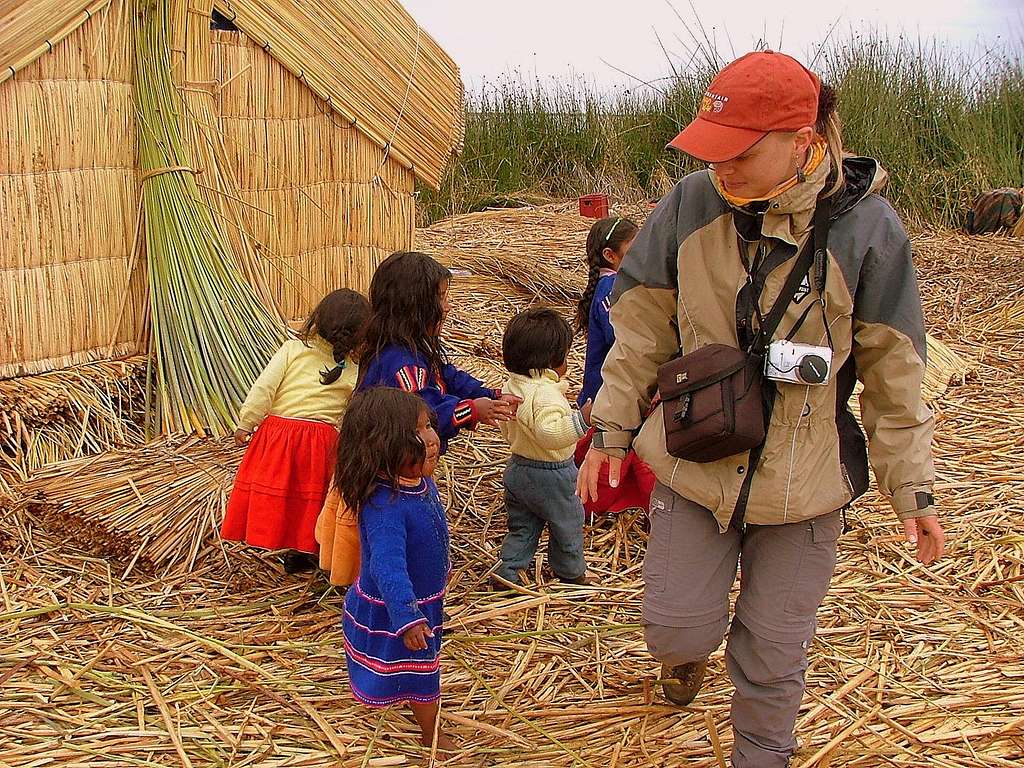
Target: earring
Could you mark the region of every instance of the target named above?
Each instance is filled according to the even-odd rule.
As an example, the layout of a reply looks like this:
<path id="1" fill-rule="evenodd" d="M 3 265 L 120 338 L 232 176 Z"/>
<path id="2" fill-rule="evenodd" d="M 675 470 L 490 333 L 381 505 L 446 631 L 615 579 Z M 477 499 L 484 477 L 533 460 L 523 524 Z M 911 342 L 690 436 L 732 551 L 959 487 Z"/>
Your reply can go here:
<path id="1" fill-rule="evenodd" d="M 806 181 L 806 177 L 802 166 L 798 166 L 796 173 L 796 176 L 798 183 L 802 183 Z"/>

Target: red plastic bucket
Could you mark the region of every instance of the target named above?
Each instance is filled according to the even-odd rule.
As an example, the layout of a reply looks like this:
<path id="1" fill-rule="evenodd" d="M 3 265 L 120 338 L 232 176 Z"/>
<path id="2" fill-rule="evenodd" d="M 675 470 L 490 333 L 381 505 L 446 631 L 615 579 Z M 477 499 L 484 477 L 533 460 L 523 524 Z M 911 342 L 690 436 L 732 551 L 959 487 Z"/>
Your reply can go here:
<path id="1" fill-rule="evenodd" d="M 579 212 L 581 216 L 598 219 L 607 217 L 609 209 L 609 200 L 607 195 L 603 194 L 582 195 L 579 199 Z"/>

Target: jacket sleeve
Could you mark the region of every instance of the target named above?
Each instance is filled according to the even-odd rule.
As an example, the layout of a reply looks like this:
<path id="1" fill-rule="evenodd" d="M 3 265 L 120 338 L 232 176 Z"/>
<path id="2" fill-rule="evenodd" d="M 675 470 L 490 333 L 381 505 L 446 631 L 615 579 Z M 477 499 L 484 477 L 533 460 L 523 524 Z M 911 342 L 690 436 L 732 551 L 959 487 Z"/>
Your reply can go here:
<path id="1" fill-rule="evenodd" d="M 419 607 L 408 571 L 406 524 L 402 510 L 386 504 L 366 503 L 359 513 L 365 530 L 369 555 L 367 566 L 369 573 L 380 589 L 391 624 L 390 631 L 399 635 L 414 624 L 426 622 L 426 618 Z"/>
<path id="2" fill-rule="evenodd" d="M 656 387 L 658 367 L 678 353 L 679 341 L 676 320 L 677 295 L 678 217 L 683 196 L 681 182 L 662 200 L 641 229 L 618 272 L 612 294 L 610 317 L 614 340 L 602 369 L 603 383 L 593 408 L 592 420 L 597 429 L 594 446 L 610 455 L 625 456 L 651 402 Z"/>
<path id="3" fill-rule="evenodd" d="M 444 381 L 449 393 L 464 399 L 486 398 L 495 399 L 495 391 L 484 386 L 483 383 L 468 373 L 451 364 L 447 364 L 442 368 L 441 377 Z"/>
<path id="4" fill-rule="evenodd" d="M 478 421 L 477 410 L 472 398 L 454 394 L 444 394 L 436 384 L 431 384 L 427 369 L 417 365 L 406 365 L 395 372 L 395 386 L 405 391 L 417 394 L 431 407 L 437 416 L 439 437 L 447 441 L 456 436 L 462 428 L 474 429 Z"/>
<path id="5" fill-rule="evenodd" d="M 610 349 L 614 343 L 615 337 L 614 330 L 610 320 L 611 297 L 611 290 L 608 293 L 595 300 L 593 310 L 597 327 L 600 331 L 602 347 L 606 350 Z"/>
<path id="6" fill-rule="evenodd" d="M 250 432 L 260 424 L 269 412 L 273 403 L 276 393 L 284 377 L 288 366 L 289 348 L 289 343 L 285 342 L 274 355 L 253 384 L 245 400 L 239 410 L 238 427 Z"/>
<path id="7" fill-rule="evenodd" d="M 898 517 L 904 519 L 934 514 L 932 491 L 934 476 L 932 445 L 934 418 L 922 396 L 922 383 L 926 365 L 926 338 L 922 309 L 915 276 L 909 239 L 894 214 L 882 241 L 868 251 L 862 266 L 854 304 L 853 351 L 858 377 L 865 385 L 860 397 L 862 421 L 867 434 L 869 458 L 881 492 L 889 499 Z"/>
<path id="8" fill-rule="evenodd" d="M 531 432 L 537 445 L 546 450 L 558 451 L 573 446 L 587 433 L 588 428 L 580 411 L 572 409 L 561 393 L 546 393 L 538 392 L 533 401 L 532 426 Z"/>

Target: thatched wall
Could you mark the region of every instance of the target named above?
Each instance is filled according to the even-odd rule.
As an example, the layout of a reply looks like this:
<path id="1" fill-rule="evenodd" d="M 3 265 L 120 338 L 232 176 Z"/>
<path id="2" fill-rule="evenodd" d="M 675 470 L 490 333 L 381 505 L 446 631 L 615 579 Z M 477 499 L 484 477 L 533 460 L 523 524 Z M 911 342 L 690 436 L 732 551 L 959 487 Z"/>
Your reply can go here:
<path id="1" fill-rule="evenodd" d="M 365 290 L 375 265 L 392 250 L 411 248 L 415 220 L 413 175 L 358 130 L 350 126 L 277 61 L 240 33 L 216 32 L 213 45 L 214 75 L 221 132 L 230 163 L 234 166 L 247 229 L 259 254 L 267 261 L 272 296 L 287 318 L 304 315 L 324 292 L 341 285 Z"/>
<path id="2" fill-rule="evenodd" d="M 0 240 L 0 377 L 35 372 L 134 351 L 141 324 L 143 304 L 141 279 L 128 280 L 139 199 L 136 165 L 136 130 L 132 97 L 133 43 L 122 0 L 115 0 L 47 52 L 0 85 L 0 217 L 4 232 Z M 119 326 L 120 297 L 130 295 Z"/>
<path id="3" fill-rule="evenodd" d="M 304 315 L 325 292 L 343 285 L 365 290 L 375 266 L 388 252 L 411 247 L 415 217 L 413 191 L 416 178 L 434 185 L 462 137 L 461 85 L 455 65 L 395 0 L 366 3 L 332 0 L 314 4 L 269 0 L 217 3 L 258 39 L 252 42 L 242 33 L 210 32 L 209 19 L 215 0 L 172 0 L 169 15 L 172 43 L 172 75 L 182 94 L 182 126 L 197 184 L 245 278 L 255 286 L 264 304 L 291 320 Z M 147 287 L 140 191 L 133 84 L 135 67 L 134 0 L 40 0 L 33 15 L 0 3 L 0 217 L 5 230 L 0 242 L 0 377 L 43 371 L 146 350 Z"/>

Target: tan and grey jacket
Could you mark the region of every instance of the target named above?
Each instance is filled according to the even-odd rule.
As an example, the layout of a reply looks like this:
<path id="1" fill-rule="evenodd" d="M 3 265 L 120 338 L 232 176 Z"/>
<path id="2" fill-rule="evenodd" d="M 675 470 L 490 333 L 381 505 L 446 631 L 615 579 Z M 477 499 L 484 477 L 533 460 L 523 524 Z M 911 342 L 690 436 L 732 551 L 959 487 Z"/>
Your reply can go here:
<path id="1" fill-rule="evenodd" d="M 723 532 L 733 518 L 752 524 L 779 524 L 807 519 L 844 507 L 868 489 L 868 452 L 879 487 L 902 519 L 931 514 L 933 416 L 921 397 L 926 351 L 922 311 L 907 235 L 890 203 L 876 193 L 887 176 L 874 160 L 849 157 L 844 163 L 845 187 L 833 197 L 823 307 L 809 312 L 792 341 L 825 346 L 825 317 L 833 340 L 832 377 L 826 387 L 765 383 L 776 388 L 766 443 L 754 468 L 749 452 L 706 464 L 677 460 L 666 452 L 662 407 L 643 420 L 655 394 L 657 367 L 674 357 L 714 342 L 737 346 L 757 323 L 752 296 L 757 296 L 761 313 L 767 314 L 786 280 L 799 248 L 808 237 L 815 203 L 828 178 L 828 159 L 803 183 L 763 205 L 761 212 L 731 208 L 720 195 L 710 170 L 687 175 L 660 203 L 641 230 L 617 275 L 611 314 L 616 339 L 603 367 L 604 384 L 595 401 L 592 420 L 603 433 L 595 443 L 614 456 L 631 444 L 663 483 L 684 497 L 712 510 Z M 785 338 L 818 295 L 809 279 L 790 304 L 774 338 Z M 868 443 L 847 405 L 857 378 L 864 384 L 859 404 Z M 746 249 L 753 275 L 750 286 L 740 248 Z"/>

